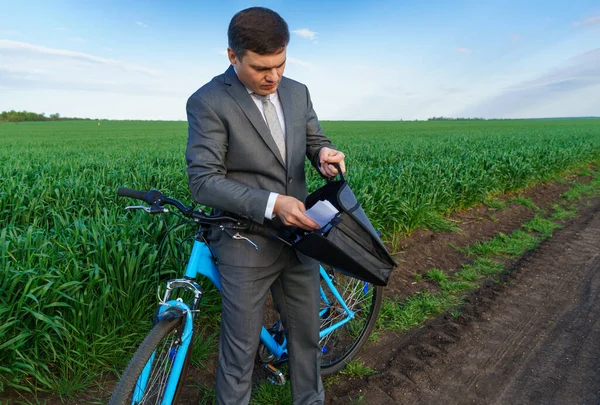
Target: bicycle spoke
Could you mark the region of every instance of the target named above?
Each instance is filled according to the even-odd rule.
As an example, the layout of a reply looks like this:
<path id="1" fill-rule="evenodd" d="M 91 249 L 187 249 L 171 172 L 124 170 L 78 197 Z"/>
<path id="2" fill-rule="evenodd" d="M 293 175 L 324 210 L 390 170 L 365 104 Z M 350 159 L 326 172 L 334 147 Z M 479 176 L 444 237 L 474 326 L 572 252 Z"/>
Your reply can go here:
<path id="1" fill-rule="evenodd" d="M 364 282 L 330 270 L 329 274 L 332 275 L 331 281 L 348 310 L 336 299 L 326 282 L 321 285 L 327 299 L 322 301 L 321 311 L 325 310 L 321 322 L 321 330 L 334 327 L 332 331 L 320 339 L 320 345 L 322 349 L 322 368 L 340 369 L 343 365 L 335 366 L 354 353 L 355 348 L 363 344 L 374 322 L 373 315 L 379 310 L 380 298 L 375 293 L 375 287 Z M 353 313 L 351 319 L 346 319 L 349 315 L 347 310 Z"/>
<path id="2" fill-rule="evenodd" d="M 160 404 L 165 394 L 169 377 L 171 373 L 175 357 L 178 349 L 177 340 L 174 335 L 177 331 L 173 331 L 165 340 L 161 342 L 161 346 L 156 348 L 152 366 L 150 374 L 148 378 L 143 396 L 137 404 Z M 136 386 L 140 383 L 138 379 Z"/>

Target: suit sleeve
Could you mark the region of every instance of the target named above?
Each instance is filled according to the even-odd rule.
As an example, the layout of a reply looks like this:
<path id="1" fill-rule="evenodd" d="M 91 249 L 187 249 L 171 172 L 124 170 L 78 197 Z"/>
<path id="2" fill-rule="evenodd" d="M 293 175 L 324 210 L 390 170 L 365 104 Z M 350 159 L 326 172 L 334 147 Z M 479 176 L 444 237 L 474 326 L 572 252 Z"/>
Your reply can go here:
<path id="1" fill-rule="evenodd" d="M 319 152 L 322 147 L 329 147 L 335 150 L 335 147 L 327 137 L 325 136 L 313 107 L 308 88 L 306 88 L 307 103 L 308 115 L 307 113 L 306 140 L 306 155 L 312 164 L 320 174 L 319 163 Z"/>
<path id="2" fill-rule="evenodd" d="M 270 192 L 266 190 L 255 189 L 226 178 L 227 168 L 225 162 L 228 146 L 228 135 L 226 127 L 222 120 L 204 99 L 193 95 L 187 102 L 188 138 L 186 153 L 187 169 L 191 194 L 195 201 L 201 204 L 247 217 L 256 222 L 263 223 L 266 207 Z"/>

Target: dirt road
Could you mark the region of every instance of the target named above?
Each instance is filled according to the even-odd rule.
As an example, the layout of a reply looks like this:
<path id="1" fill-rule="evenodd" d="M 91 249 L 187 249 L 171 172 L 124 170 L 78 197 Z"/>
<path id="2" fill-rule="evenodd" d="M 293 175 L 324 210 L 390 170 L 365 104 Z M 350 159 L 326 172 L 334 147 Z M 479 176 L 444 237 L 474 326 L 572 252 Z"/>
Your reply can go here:
<path id="1" fill-rule="evenodd" d="M 580 212 L 580 216 L 530 254 L 514 265 L 504 283 L 488 285 L 471 297 L 462 317 L 437 320 L 407 336 L 391 337 L 384 342 L 389 352 L 388 361 L 379 368 L 378 374 L 365 380 L 353 382 L 354 388 L 345 392 L 334 389 L 328 399 L 329 403 L 349 403 L 351 399 L 368 404 L 583 404 L 600 405 L 600 200 L 595 200 Z M 377 350 L 382 351 L 381 344 L 377 344 Z"/>

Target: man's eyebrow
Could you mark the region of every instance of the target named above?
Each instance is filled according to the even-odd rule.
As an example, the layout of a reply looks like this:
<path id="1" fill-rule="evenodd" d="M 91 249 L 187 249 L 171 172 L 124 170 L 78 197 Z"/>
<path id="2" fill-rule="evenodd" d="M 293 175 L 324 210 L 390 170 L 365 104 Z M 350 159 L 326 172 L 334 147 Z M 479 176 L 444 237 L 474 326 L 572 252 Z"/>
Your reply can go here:
<path id="1" fill-rule="evenodd" d="M 273 67 L 262 66 L 258 65 L 250 65 L 253 69 L 258 70 L 269 70 L 273 68 Z M 279 65 L 274 67 L 274 68 L 278 68 L 283 66 L 286 63 L 287 59 L 286 59 Z"/>

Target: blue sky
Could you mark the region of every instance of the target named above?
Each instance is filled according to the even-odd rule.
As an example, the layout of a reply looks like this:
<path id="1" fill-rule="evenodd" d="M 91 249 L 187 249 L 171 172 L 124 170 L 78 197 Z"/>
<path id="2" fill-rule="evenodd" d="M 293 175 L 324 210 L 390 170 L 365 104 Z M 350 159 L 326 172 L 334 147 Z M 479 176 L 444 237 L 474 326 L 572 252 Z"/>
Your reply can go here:
<path id="1" fill-rule="evenodd" d="M 432 116 L 471 116 L 509 118 L 600 115 L 600 4 L 599 0 L 543 1 L 317 1 L 288 2 L 212 1 L 10 1 L 0 1 L 0 110 L 17 109 L 74 116 L 122 119 L 185 119 L 185 101 L 195 90 L 228 67 L 226 29 L 233 13 L 257 4 L 274 9 L 286 19 L 292 32 L 285 75 L 308 85 L 320 119 L 425 119 Z"/>

